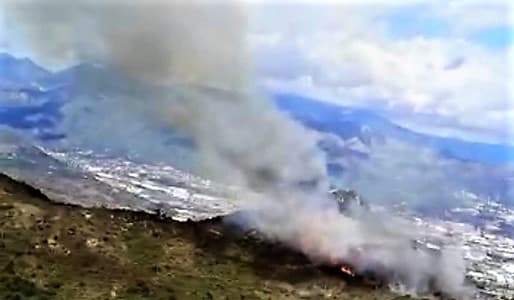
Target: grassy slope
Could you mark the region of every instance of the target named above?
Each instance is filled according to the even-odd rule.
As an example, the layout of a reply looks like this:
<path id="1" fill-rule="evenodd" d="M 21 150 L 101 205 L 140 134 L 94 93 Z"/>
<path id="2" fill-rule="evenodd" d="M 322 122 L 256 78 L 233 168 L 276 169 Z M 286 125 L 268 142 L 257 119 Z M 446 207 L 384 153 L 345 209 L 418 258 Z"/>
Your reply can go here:
<path id="1" fill-rule="evenodd" d="M 87 210 L 77 207 L 54 204 L 36 190 L 0 175 L 0 299 L 239 299 L 394 299 L 393 295 L 382 289 L 373 289 L 346 283 L 341 277 L 322 272 L 303 257 L 275 244 L 270 244 L 248 235 L 241 234 L 218 219 L 199 223 L 181 223 L 159 219 L 144 214 L 100 209 Z"/>

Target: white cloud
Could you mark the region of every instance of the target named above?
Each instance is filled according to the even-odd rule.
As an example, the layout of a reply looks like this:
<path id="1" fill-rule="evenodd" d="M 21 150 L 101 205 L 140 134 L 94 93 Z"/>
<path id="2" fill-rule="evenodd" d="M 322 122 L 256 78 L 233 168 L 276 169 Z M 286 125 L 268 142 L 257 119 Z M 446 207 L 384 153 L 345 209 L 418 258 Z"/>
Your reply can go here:
<path id="1" fill-rule="evenodd" d="M 419 114 L 431 115 L 445 120 L 446 125 L 470 131 L 495 132 L 504 140 L 506 130 L 512 128 L 514 105 L 514 78 L 509 64 L 512 60 L 512 49 L 493 51 L 484 46 L 460 36 L 425 37 L 421 36 L 405 39 L 393 39 L 388 37 L 381 16 L 390 12 L 391 6 L 382 6 L 372 12 L 365 5 L 344 7 L 334 6 L 317 7 L 314 11 L 284 9 L 272 12 L 280 19 L 268 18 L 267 28 L 261 28 L 252 40 L 255 54 L 259 59 L 258 72 L 264 85 L 269 88 L 309 94 L 344 104 L 373 107 L 412 115 Z M 453 2 L 446 6 L 438 5 L 433 7 L 442 15 L 456 19 L 455 31 L 498 25 L 492 22 L 500 11 L 494 6 L 481 5 L 491 10 L 483 12 L 485 20 L 471 24 L 475 13 L 474 6 L 461 7 L 459 3 Z M 309 28 L 302 28 L 303 24 L 310 24 Z M 506 22 L 504 18 L 496 21 Z"/>

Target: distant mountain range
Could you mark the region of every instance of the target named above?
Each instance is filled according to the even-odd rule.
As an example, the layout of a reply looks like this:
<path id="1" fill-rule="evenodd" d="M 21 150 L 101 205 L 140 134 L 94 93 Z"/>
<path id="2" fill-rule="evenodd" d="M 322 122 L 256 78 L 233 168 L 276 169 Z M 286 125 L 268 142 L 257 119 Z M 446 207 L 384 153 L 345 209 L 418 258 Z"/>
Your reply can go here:
<path id="1" fill-rule="evenodd" d="M 351 148 L 351 154 L 365 158 L 367 151 L 371 151 L 374 145 L 383 143 L 391 138 L 418 147 L 426 147 L 435 151 L 444 157 L 465 161 L 496 164 L 514 161 L 514 146 L 465 141 L 453 138 L 440 137 L 416 132 L 401 126 L 372 110 L 340 106 L 292 94 L 276 94 L 272 96 L 278 108 L 307 127 L 321 133 L 336 136 L 343 141 L 357 141 L 360 145 L 360 149 Z M 123 77 L 103 67 L 89 64 L 80 65 L 55 73 L 49 72 L 28 59 L 19 59 L 7 54 L 0 54 L 0 125 L 31 131 L 37 137 L 43 140 L 65 138 L 63 134 L 53 130 L 62 118 L 61 107 L 79 93 L 93 93 L 82 88 L 75 80 L 79 75 L 88 74 L 85 78 L 92 78 L 108 83 L 114 88 L 124 88 Z M 349 150 L 336 147 L 327 142 L 319 144 L 328 154 L 337 155 Z"/>
<path id="2" fill-rule="evenodd" d="M 14 86 L 25 87 L 51 75 L 51 73 L 43 68 L 37 65 L 29 59 L 26 58 L 22 59 L 18 59 L 6 53 L 0 53 L 0 88 L 5 87 L 9 88 Z"/>
<path id="3" fill-rule="evenodd" d="M 275 95 L 277 105 L 281 110 L 286 112 L 306 126 L 317 131 L 334 134 L 344 140 L 356 137 L 363 143 L 370 146 L 374 143 L 381 143 L 388 139 L 393 139 L 417 146 L 427 147 L 446 157 L 466 161 L 498 164 L 514 160 L 514 147 L 507 145 L 465 141 L 454 138 L 442 137 L 419 133 L 398 125 L 370 109 L 359 109 L 332 104 L 300 96 L 288 94 Z"/>

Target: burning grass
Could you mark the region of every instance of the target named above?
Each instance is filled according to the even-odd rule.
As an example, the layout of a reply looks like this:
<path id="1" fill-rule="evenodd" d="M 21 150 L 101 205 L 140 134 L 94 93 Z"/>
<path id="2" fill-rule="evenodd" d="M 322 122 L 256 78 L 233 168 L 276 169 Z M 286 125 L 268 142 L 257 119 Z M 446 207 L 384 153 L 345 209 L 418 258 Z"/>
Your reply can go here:
<path id="1" fill-rule="evenodd" d="M 341 266 L 333 266 L 314 264 L 303 255 L 282 244 L 269 242 L 255 231 L 243 231 L 218 219 L 197 223 L 182 223 L 165 220 L 144 214 L 98 209 L 87 211 L 78 207 L 52 204 L 34 189 L 0 176 L 0 229 L 1 233 L 0 248 L 0 299 L 7 299 L 300 299 L 393 299 L 397 297 L 386 289 L 369 285 L 356 273 L 353 277 L 342 271 Z"/>

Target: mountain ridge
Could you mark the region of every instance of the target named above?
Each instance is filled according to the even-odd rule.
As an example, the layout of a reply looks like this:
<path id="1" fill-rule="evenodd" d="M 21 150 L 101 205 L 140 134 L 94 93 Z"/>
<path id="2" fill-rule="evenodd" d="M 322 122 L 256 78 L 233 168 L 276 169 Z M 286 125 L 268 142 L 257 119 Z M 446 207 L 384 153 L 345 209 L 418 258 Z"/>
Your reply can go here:
<path id="1" fill-rule="evenodd" d="M 327 134 L 334 134 L 344 141 L 356 138 L 368 147 L 382 143 L 389 139 L 399 140 L 413 145 L 431 149 L 445 157 L 467 162 L 475 162 L 491 164 L 500 164 L 514 161 L 514 147 L 509 145 L 467 141 L 450 137 L 441 137 L 418 132 L 397 124 L 379 113 L 370 109 L 358 108 L 334 104 L 299 95 L 282 93 L 275 93 L 270 95 L 277 108 L 310 129 Z M 73 95 L 79 93 L 85 93 L 94 98 L 89 92 L 77 87 L 75 79 L 85 77 L 87 81 L 100 81 L 110 89 L 120 89 L 130 92 L 130 88 L 124 86 L 123 81 L 128 79 L 110 69 L 94 64 L 81 64 L 53 73 L 45 70 L 28 59 L 19 59 L 4 53 L 0 55 L 0 67 L 4 61 L 10 68 L 0 70 L 0 97 L 9 96 L 13 90 L 27 93 L 25 89 L 30 88 L 34 89 L 34 80 L 39 81 L 40 85 L 51 89 L 38 89 L 34 92 L 28 93 L 29 97 L 38 98 L 33 101 L 39 105 L 23 105 L 19 108 L 2 105 L 5 99 L 0 99 L 0 124 L 21 129 L 37 129 L 39 125 L 48 133 L 49 129 L 55 125 L 62 116 L 60 108 L 67 101 L 72 101 Z M 45 118 L 45 122 L 25 121 L 36 114 L 40 116 L 46 114 L 52 118 Z M 14 114 L 18 120 L 12 120 L 8 114 Z M 4 87 L 10 84 L 14 85 L 11 89 Z M 37 109 L 38 108 L 51 108 L 51 110 Z M 114 78 L 110 82 L 107 78 Z M 53 106 L 49 102 L 56 102 Z"/>
<path id="2" fill-rule="evenodd" d="M 343 139 L 357 137 L 364 143 L 369 145 L 373 136 L 381 142 L 386 138 L 391 138 L 419 146 L 431 148 L 445 157 L 467 161 L 498 164 L 514 161 L 514 147 L 509 145 L 467 141 L 450 137 L 441 137 L 417 132 L 401 126 L 371 110 L 338 105 L 320 101 L 315 99 L 293 94 L 277 94 L 275 100 L 280 109 L 289 113 L 292 117 L 308 127 L 315 130 L 334 134 Z"/>

